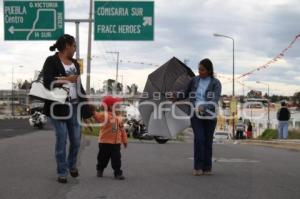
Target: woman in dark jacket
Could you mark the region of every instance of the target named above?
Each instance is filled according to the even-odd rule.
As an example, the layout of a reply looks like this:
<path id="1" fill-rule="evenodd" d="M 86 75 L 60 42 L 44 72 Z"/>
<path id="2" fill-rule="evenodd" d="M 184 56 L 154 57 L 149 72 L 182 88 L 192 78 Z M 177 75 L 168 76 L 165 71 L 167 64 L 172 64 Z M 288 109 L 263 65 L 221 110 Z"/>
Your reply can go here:
<path id="1" fill-rule="evenodd" d="M 218 103 L 221 93 L 221 89 L 222 89 L 220 81 L 214 77 L 213 66 L 212 62 L 208 59 L 202 59 L 199 64 L 199 76 L 194 77 L 191 81 L 188 89 L 186 93 L 189 97 L 190 101 L 195 108 L 191 120 L 191 124 L 194 134 L 194 166 L 193 175 L 197 176 L 202 174 L 207 175 L 212 175 L 212 151 L 213 137 L 214 131 L 216 127 L 217 121 L 217 115 Z"/>
<path id="2" fill-rule="evenodd" d="M 80 67 L 76 60 L 72 58 L 76 50 L 76 43 L 74 37 L 67 34 L 63 34 L 50 49 L 52 51 L 59 50 L 53 55 L 48 57 L 45 62 L 43 68 L 43 78 L 45 87 L 50 90 L 55 87 L 60 87 L 64 84 L 69 84 L 69 94 L 67 102 L 63 104 L 51 101 L 46 101 L 44 107 L 44 112 L 50 119 L 55 129 L 56 137 L 55 153 L 57 165 L 58 182 L 63 183 L 67 183 L 67 176 L 69 171 L 72 177 L 77 177 L 79 174 L 76 165 L 78 152 L 80 147 L 81 131 L 77 115 L 77 111 L 78 103 L 85 100 L 85 92 L 80 81 Z M 67 137 L 69 137 L 70 145 L 68 157 L 66 157 L 66 149 Z"/>

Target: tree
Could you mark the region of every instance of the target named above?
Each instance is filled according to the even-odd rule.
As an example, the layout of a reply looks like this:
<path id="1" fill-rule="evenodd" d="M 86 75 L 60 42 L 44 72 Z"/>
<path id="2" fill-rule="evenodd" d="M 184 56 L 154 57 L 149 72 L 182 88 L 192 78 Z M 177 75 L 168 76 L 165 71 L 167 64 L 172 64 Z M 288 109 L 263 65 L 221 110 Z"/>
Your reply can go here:
<path id="1" fill-rule="evenodd" d="M 17 79 L 15 83 L 14 81 L 14 86 L 15 90 L 16 88 L 21 89 L 22 83 L 23 80 L 21 79 Z"/>
<path id="2" fill-rule="evenodd" d="M 261 98 L 262 96 L 262 92 L 261 91 L 251 90 L 247 95 L 248 98 Z"/>
<path id="3" fill-rule="evenodd" d="M 245 103 L 245 97 L 244 96 L 240 96 L 239 101 L 241 103 Z"/>
<path id="4" fill-rule="evenodd" d="M 279 100 L 279 96 L 277 95 L 273 95 L 270 97 L 270 101 L 273 103 L 280 101 Z"/>
<path id="5" fill-rule="evenodd" d="M 25 80 L 22 84 L 20 88 L 21 89 L 27 90 L 31 88 L 31 83 L 29 81 Z"/>
<path id="6" fill-rule="evenodd" d="M 129 87 L 131 87 L 131 93 L 134 95 L 136 95 L 138 91 L 138 86 L 135 84 L 133 84 Z"/>
<path id="7" fill-rule="evenodd" d="M 95 94 L 95 89 L 93 88 L 91 88 L 90 91 L 91 94 Z"/>
<path id="8" fill-rule="evenodd" d="M 296 92 L 293 96 L 292 98 L 294 103 L 298 105 L 299 107 L 300 103 L 300 92 Z"/>
<path id="9" fill-rule="evenodd" d="M 131 94 L 132 92 L 132 91 L 131 87 L 127 85 L 126 90 L 126 94 Z"/>
<path id="10" fill-rule="evenodd" d="M 114 91 L 112 90 L 116 90 L 118 92 L 116 93 L 122 92 L 123 88 L 123 85 L 122 84 L 118 82 L 116 86 L 116 84 L 115 80 L 111 79 L 107 79 L 109 80 L 105 80 L 103 83 L 103 90 L 110 94 Z"/>
<path id="11" fill-rule="evenodd" d="M 26 80 L 23 81 L 22 79 L 17 79 L 15 83 L 14 81 L 14 89 L 18 89 L 29 90 L 31 88 L 31 84 L 30 81 Z"/>

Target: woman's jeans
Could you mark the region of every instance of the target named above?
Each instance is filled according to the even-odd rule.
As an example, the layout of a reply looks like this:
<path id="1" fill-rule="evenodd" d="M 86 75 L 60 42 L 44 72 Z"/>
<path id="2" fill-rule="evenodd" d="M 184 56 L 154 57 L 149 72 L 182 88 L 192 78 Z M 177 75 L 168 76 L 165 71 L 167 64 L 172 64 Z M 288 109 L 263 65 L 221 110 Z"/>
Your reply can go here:
<path id="1" fill-rule="evenodd" d="M 213 136 L 217 121 L 216 119 L 211 120 L 205 119 L 199 119 L 195 114 L 191 119 L 191 125 L 193 129 L 194 135 L 194 169 L 197 170 L 210 171 L 212 168 L 212 154 Z"/>
<path id="2" fill-rule="evenodd" d="M 288 137 L 288 121 L 278 121 L 278 139 L 287 139 Z"/>
<path id="3" fill-rule="evenodd" d="M 73 112 L 72 116 L 68 119 L 64 120 L 59 120 L 51 118 L 50 119 L 53 125 L 55 130 L 56 136 L 55 154 L 57 165 L 57 170 L 58 176 L 67 176 L 68 172 L 68 169 L 74 169 L 76 168 L 77 156 L 79 151 L 81 136 L 81 131 L 80 127 L 79 122 L 77 119 L 77 104 L 72 104 Z M 70 144 L 68 157 L 66 160 L 66 153 L 67 137 L 69 137 Z"/>

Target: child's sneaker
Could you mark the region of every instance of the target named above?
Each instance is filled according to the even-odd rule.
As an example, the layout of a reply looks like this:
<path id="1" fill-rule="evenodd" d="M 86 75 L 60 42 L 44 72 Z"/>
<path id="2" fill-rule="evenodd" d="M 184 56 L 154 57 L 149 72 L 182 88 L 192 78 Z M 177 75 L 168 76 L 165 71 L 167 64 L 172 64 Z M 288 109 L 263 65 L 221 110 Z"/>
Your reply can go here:
<path id="1" fill-rule="evenodd" d="M 120 180 L 124 180 L 126 178 L 122 175 L 115 175 L 115 179 Z"/>
<path id="2" fill-rule="evenodd" d="M 97 177 L 103 177 L 103 170 L 97 170 Z"/>

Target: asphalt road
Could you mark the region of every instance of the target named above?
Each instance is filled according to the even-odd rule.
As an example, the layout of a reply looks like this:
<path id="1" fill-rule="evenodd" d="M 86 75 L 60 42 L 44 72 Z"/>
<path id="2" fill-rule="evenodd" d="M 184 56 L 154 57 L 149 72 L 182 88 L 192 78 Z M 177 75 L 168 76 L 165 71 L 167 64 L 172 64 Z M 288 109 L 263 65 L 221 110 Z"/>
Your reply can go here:
<path id="1" fill-rule="evenodd" d="M 40 129 L 35 128 L 30 126 L 29 123 L 28 119 L 13 119 L 15 120 L 10 119 L 6 119 L 4 120 L 0 120 L 0 139 L 18 136 L 18 135 L 22 135 L 38 131 Z M 48 130 L 52 129 L 51 123 L 48 121 L 47 125 L 46 125 L 44 130 Z"/>
<path id="2" fill-rule="evenodd" d="M 214 149 L 214 176 L 192 176 L 192 143 L 168 143 L 164 145 L 160 145 L 153 142 L 131 142 L 127 149 L 122 149 L 123 168 L 126 181 L 118 181 L 113 179 L 113 172 L 111 168 L 106 169 L 103 178 L 97 178 L 95 168 L 97 152 L 97 139 L 93 137 L 83 137 L 79 161 L 80 177 L 76 179 L 69 178 L 69 183 L 64 185 L 56 182 L 54 152 L 54 133 L 50 131 L 39 131 L 29 134 L 0 140 L 0 198 L 7 199 L 85 199 L 161 199 L 172 198 L 179 199 L 230 199 L 275 199 L 280 198 L 299 199 L 300 193 L 300 160 L 299 152 L 255 146 L 232 144 L 215 144 Z"/>

